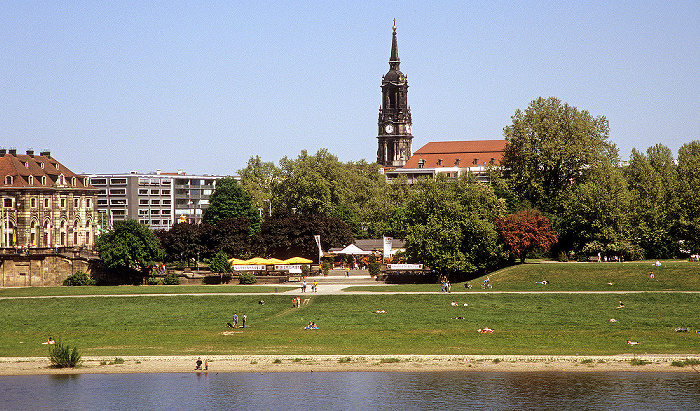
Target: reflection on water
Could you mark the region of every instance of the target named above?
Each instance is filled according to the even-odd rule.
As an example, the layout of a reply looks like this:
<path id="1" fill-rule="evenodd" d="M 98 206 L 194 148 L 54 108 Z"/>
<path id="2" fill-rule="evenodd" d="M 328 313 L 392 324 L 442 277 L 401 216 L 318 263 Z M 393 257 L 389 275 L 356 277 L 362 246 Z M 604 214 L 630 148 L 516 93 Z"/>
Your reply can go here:
<path id="1" fill-rule="evenodd" d="M 678 373 L 514 373 L 480 372 L 406 373 L 393 372 L 316 372 L 312 373 L 251 373 L 97 374 L 0 377 L 0 395 L 3 409 L 130 410 L 231 409 L 269 410 L 356 410 L 497 409 L 578 409 L 683 410 L 700 408 L 700 374 Z"/>

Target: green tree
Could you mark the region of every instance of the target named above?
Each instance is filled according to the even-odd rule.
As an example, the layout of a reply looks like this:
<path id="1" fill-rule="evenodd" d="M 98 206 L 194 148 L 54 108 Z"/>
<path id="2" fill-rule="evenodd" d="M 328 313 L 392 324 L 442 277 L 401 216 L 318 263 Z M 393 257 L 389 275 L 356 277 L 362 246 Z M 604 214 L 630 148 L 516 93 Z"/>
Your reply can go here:
<path id="1" fill-rule="evenodd" d="M 679 238 L 682 242 L 682 248 L 686 251 L 693 253 L 700 251 L 700 195 L 697 194 L 700 187 L 700 141 L 695 140 L 680 147 L 678 154 L 678 160 L 677 173 L 678 177 L 677 194 L 679 214 L 677 230 Z"/>
<path id="2" fill-rule="evenodd" d="M 504 256 L 499 244 L 495 223 L 505 210 L 504 203 L 495 196 L 490 186 L 475 182 L 468 178 L 462 178 L 456 182 L 447 181 L 443 177 L 436 180 L 425 180 L 418 183 L 411 195 L 407 205 L 408 215 L 408 232 L 406 238 L 406 255 L 409 261 L 424 263 L 440 273 L 454 279 L 486 270 L 498 265 Z"/>
<path id="3" fill-rule="evenodd" d="M 617 148 L 608 141 L 609 127 L 605 116 L 593 117 L 586 110 L 581 111 L 553 97 L 545 99 L 540 97 L 532 102 L 524 112 L 517 110 L 512 119 L 512 124 L 504 128 L 504 136 L 507 141 L 502 164 L 504 175 L 515 193 L 528 202 L 532 207 L 550 214 L 559 210 L 561 193 L 581 181 L 584 170 L 605 162 L 617 164 Z"/>
<path id="4" fill-rule="evenodd" d="M 374 227 L 373 222 L 377 220 L 376 210 L 384 209 L 382 199 L 383 192 L 386 182 L 377 164 L 369 164 L 363 161 L 343 163 L 325 149 L 321 149 L 313 156 L 304 151 L 295 159 L 283 158 L 280 162 L 281 178 L 273 184 L 273 208 L 280 213 L 296 213 L 302 215 L 323 214 L 339 218 L 351 227 L 355 236 L 366 237 Z"/>
<path id="5" fill-rule="evenodd" d="M 145 273 L 150 262 L 163 260 L 164 252 L 156 235 L 149 227 L 134 220 L 114 221 L 112 229 L 100 236 L 96 242 L 96 248 L 98 249 L 100 258 L 107 268 L 111 269 L 120 268 L 136 269 Z"/>
<path id="6" fill-rule="evenodd" d="M 670 149 L 660 144 L 647 149 L 647 156 L 633 149 L 631 154 L 629 164 L 624 171 L 630 194 L 630 208 L 629 212 L 632 237 L 643 249 L 647 258 L 671 258 L 676 256 L 678 251 L 678 240 L 672 232 L 677 220 L 677 211 L 675 195 L 676 179 L 675 166 Z"/>
<path id="7" fill-rule="evenodd" d="M 220 220 L 216 225 L 204 224 L 202 228 L 202 240 L 207 250 L 207 255 L 212 255 L 220 251 L 222 251 L 229 255 L 242 258 L 252 257 L 257 250 L 256 245 L 257 237 L 250 235 L 251 230 L 250 221 L 246 218 L 228 218 L 230 219 Z"/>
<path id="8" fill-rule="evenodd" d="M 318 255 L 318 248 L 313 235 L 320 235 L 322 248 L 326 250 L 332 247 L 343 247 L 353 242 L 352 232 L 349 226 L 339 219 L 321 214 L 315 214 L 304 216 L 297 214 L 277 214 L 263 222 L 260 234 L 260 243 L 264 245 L 267 255 L 281 259 L 285 259 L 297 256 L 311 259 L 316 262 Z"/>
<path id="9" fill-rule="evenodd" d="M 230 273 L 232 269 L 231 268 L 231 264 L 228 260 L 228 256 L 225 251 L 219 250 L 210 261 L 210 268 L 212 272 L 221 274 L 226 273 Z"/>
<path id="10" fill-rule="evenodd" d="M 253 207 L 257 209 L 267 209 L 272 195 L 272 186 L 275 181 L 279 179 L 281 171 L 271 162 L 263 162 L 258 155 L 250 158 L 247 163 L 246 167 L 238 171 L 240 178 L 240 185 L 250 196 Z"/>
<path id="11" fill-rule="evenodd" d="M 177 223 L 166 231 L 159 231 L 158 235 L 167 257 L 171 261 L 178 260 L 183 261 L 187 261 L 189 266 L 190 261 L 196 258 L 198 253 L 204 254 L 207 250 L 203 244 L 202 235 L 203 225 L 186 223 Z"/>
<path id="12" fill-rule="evenodd" d="M 251 233 L 259 231 L 260 218 L 259 213 L 252 205 L 250 196 L 239 184 L 233 177 L 226 177 L 217 181 L 216 188 L 210 199 L 209 207 L 204 211 L 203 220 L 209 224 L 215 224 L 222 220 L 233 218 L 245 218 L 250 221 Z"/>
<path id="13" fill-rule="evenodd" d="M 564 195 L 563 207 L 564 213 L 559 229 L 565 249 L 570 249 L 585 255 L 592 255 L 598 252 L 611 255 L 622 255 L 628 258 L 640 258 L 640 252 L 631 242 L 628 210 L 630 202 L 630 197 L 626 182 L 620 169 L 609 164 L 602 164 L 586 171 L 584 181 L 577 185 L 570 187 Z"/>

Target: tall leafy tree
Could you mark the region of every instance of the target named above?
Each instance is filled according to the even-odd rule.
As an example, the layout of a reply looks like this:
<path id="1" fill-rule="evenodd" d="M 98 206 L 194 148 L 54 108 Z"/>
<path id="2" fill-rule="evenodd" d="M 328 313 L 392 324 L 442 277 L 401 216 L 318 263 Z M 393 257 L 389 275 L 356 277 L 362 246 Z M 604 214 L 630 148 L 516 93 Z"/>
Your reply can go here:
<path id="1" fill-rule="evenodd" d="M 301 215 L 323 214 L 340 218 L 352 228 L 354 235 L 359 237 L 367 235 L 375 220 L 377 207 L 381 202 L 382 193 L 386 183 L 383 175 L 378 172 L 378 166 L 363 161 L 343 163 L 325 149 L 321 149 L 313 156 L 304 151 L 295 159 L 283 158 L 280 162 L 281 177 L 273 183 L 273 210 L 285 213 L 295 212 Z"/>
<path id="2" fill-rule="evenodd" d="M 259 212 L 252 205 L 250 196 L 239 184 L 233 177 L 226 177 L 217 181 L 216 188 L 210 197 L 210 202 L 209 207 L 204 211 L 203 220 L 209 224 L 217 224 L 219 221 L 232 218 L 245 218 L 250 222 L 251 234 L 255 232 L 259 231 L 260 217 Z"/>
<path id="3" fill-rule="evenodd" d="M 581 181 L 584 170 L 604 162 L 618 163 L 616 146 L 608 141 L 609 128 L 607 119 L 602 116 L 594 117 L 586 111 L 568 105 L 553 97 L 545 99 L 541 97 L 531 102 L 525 112 L 518 110 L 512 117 L 512 124 L 504 128 L 504 136 L 507 141 L 502 164 L 505 176 L 514 192 L 530 203 L 531 207 L 550 213 L 558 211 L 561 193 Z"/>
<path id="4" fill-rule="evenodd" d="M 528 253 L 537 249 L 541 249 L 547 252 L 557 241 L 557 235 L 552 229 L 549 220 L 543 216 L 536 210 L 522 210 L 516 213 L 508 215 L 498 221 L 497 226 L 500 235 L 513 257 L 518 258 L 523 264 Z"/>
<path id="5" fill-rule="evenodd" d="M 586 255 L 592 255 L 599 252 L 614 255 L 622 255 L 628 258 L 637 258 L 641 257 L 639 249 L 635 247 L 631 240 L 628 210 L 630 202 L 630 197 L 626 182 L 620 169 L 609 164 L 602 164 L 596 167 L 586 170 L 584 181 L 577 185 L 570 187 L 564 197 L 563 205 L 564 213 L 559 230 L 562 236 L 563 246 L 567 249 Z"/>
<path id="6" fill-rule="evenodd" d="M 121 268 L 141 270 L 145 272 L 150 262 L 162 261 L 164 254 L 157 236 L 149 227 L 134 220 L 114 221 L 112 229 L 100 235 L 96 243 L 100 258 L 107 268 L 116 269 Z"/>
<path id="7" fill-rule="evenodd" d="M 250 158 L 247 163 L 246 167 L 238 171 L 240 178 L 240 185 L 250 196 L 253 207 L 257 209 L 266 209 L 272 196 L 272 186 L 275 181 L 279 179 L 281 171 L 271 162 L 263 162 L 258 155 Z"/>
<path id="8" fill-rule="evenodd" d="M 678 159 L 677 174 L 678 178 L 677 193 L 679 204 L 678 232 L 679 238 L 682 242 L 682 248 L 686 251 L 696 253 L 700 251 L 700 195 L 697 194 L 700 187 L 700 141 L 695 140 L 681 146 L 678 153 Z"/>
<path id="9" fill-rule="evenodd" d="M 425 180 L 419 183 L 411 193 L 407 206 L 408 215 L 407 219 L 406 254 L 409 260 L 426 264 L 444 275 L 455 278 L 482 272 L 499 264 L 504 255 L 498 243 L 498 235 L 495 224 L 506 208 L 504 203 L 495 196 L 490 186 L 474 182 L 467 178 L 462 178 L 457 182 L 446 181 L 443 177 L 436 180 Z"/>
<path id="10" fill-rule="evenodd" d="M 316 261 L 318 257 L 318 249 L 313 235 L 320 235 L 323 250 L 327 250 L 332 247 L 340 247 L 348 245 L 354 241 L 350 227 L 338 218 L 319 214 L 302 216 L 298 214 L 286 214 L 278 213 L 263 222 L 259 238 L 260 243 L 265 246 L 266 254 L 275 258 L 284 259 L 296 256 L 304 257 Z"/>
<path id="11" fill-rule="evenodd" d="M 198 253 L 206 254 L 207 250 L 202 241 L 202 225 L 190 223 L 178 223 L 172 226 L 169 230 L 159 232 L 159 238 L 166 254 L 170 260 L 174 260 L 187 261 L 189 267 L 189 262 L 197 257 Z"/>
<path id="12" fill-rule="evenodd" d="M 661 145 L 656 145 L 648 149 L 646 155 L 633 149 L 630 158 L 629 164 L 624 170 L 630 194 L 630 207 L 629 212 L 632 237 L 636 243 L 640 245 L 648 258 L 670 258 L 676 256 L 678 251 L 678 240 L 673 233 L 673 228 L 676 224 L 677 218 L 677 211 L 675 195 L 676 178 L 675 173 L 675 166 L 670 149 Z"/>
<path id="13" fill-rule="evenodd" d="M 204 224 L 202 228 L 202 241 L 208 251 L 208 255 L 212 255 L 220 251 L 222 251 L 229 255 L 239 258 L 252 258 L 257 250 L 255 246 L 257 239 L 255 235 L 251 236 L 251 227 L 249 219 L 245 218 L 228 218 L 230 219 L 220 220 L 216 225 L 208 224 Z"/>

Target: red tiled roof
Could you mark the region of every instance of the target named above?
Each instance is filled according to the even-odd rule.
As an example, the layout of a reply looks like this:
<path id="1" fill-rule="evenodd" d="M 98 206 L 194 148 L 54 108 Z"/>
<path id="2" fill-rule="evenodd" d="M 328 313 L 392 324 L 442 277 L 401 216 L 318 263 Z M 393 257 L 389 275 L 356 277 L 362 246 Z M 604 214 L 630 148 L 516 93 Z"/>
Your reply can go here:
<path id="1" fill-rule="evenodd" d="M 83 188 L 94 189 L 94 187 L 84 184 L 84 177 L 77 175 L 50 156 L 11 154 L 8 153 L 0 158 L 0 189 L 7 188 L 47 188 L 54 187 L 56 181 L 61 174 L 66 178 L 66 188 Z M 12 176 L 12 184 L 6 184 L 6 176 Z M 46 176 L 46 184 L 42 184 L 42 176 Z M 33 176 L 33 182 L 30 183 L 29 176 Z M 76 180 L 74 185 L 72 181 L 74 176 Z"/>
<path id="2" fill-rule="evenodd" d="M 423 168 L 450 167 L 469 167 L 480 165 L 489 164 L 493 158 L 495 165 L 500 164 L 506 144 L 506 140 L 475 140 L 473 141 L 457 141 L 429 142 L 418 150 L 414 152 L 403 168 L 419 168 L 419 160 L 425 160 Z"/>

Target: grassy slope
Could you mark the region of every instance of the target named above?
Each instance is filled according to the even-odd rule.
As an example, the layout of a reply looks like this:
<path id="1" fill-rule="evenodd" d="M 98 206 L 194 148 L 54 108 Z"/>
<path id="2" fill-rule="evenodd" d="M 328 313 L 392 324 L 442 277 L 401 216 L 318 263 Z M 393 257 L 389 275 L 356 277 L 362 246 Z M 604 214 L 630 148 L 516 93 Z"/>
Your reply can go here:
<path id="1" fill-rule="evenodd" d="M 681 261 L 664 261 L 660 267 L 655 267 L 651 262 L 608 263 L 541 263 L 517 265 L 500 270 L 490 275 L 493 290 L 504 291 L 662 291 L 700 291 L 700 263 Z M 362 291 L 400 290 L 405 291 L 440 291 L 440 285 L 408 284 L 407 285 L 380 287 L 352 287 L 347 290 Z M 473 287 L 471 291 L 481 291 L 480 285 L 484 277 L 470 281 Z M 452 285 L 452 292 L 465 292 L 464 283 Z M 536 283 L 546 279 L 550 284 L 544 286 Z M 654 273 L 654 278 L 650 277 L 649 273 Z"/>
<path id="2" fill-rule="evenodd" d="M 313 295 L 309 304 L 299 309 L 291 309 L 291 297 L 273 294 L 265 297 L 265 305 L 259 305 L 257 296 L 231 295 L 101 297 L 0 300 L 0 356 L 44 356 L 48 348 L 40 343 L 50 336 L 78 346 L 82 355 L 257 354 L 575 354 L 584 355 L 630 353 L 700 353 L 699 316 L 700 294 L 672 293 L 625 294 L 625 290 L 698 289 L 698 264 L 663 262 L 652 281 L 647 274 L 653 269 L 650 263 L 602 264 L 531 264 L 513 267 L 491 275 L 495 290 L 615 290 L 620 294 L 560 294 L 434 293 L 418 295 Z M 250 328 L 233 330 L 224 327 L 234 311 L 248 314 Z M 436 285 L 391 286 L 391 290 L 408 289 L 440 290 Z M 318 322 L 320 330 L 306 331 L 301 328 L 310 321 Z M 496 329 L 494 334 L 480 335 L 475 330 L 486 326 Z M 693 333 L 677 333 L 672 330 L 680 326 L 693 328 Z M 118 287 L 140 293 L 151 287 Z M 201 292 L 199 287 L 183 287 L 179 292 Z M 547 278 L 549 286 L 535 286 L 534 282 Z M 626 345 L 626 339 L 642 342 L 637 346 Z M 624 300 L 625 307 L 617 310 L 618 300 Z M 451 307 L 451 300 L 456 300 L 461 306 Z M 386 314 L 373 313 L 377 309 L 386 310 Z M 61 290 L 84 290 L 67 287 Z M 205 291 L 217 286 L 204 286 Z"/>

